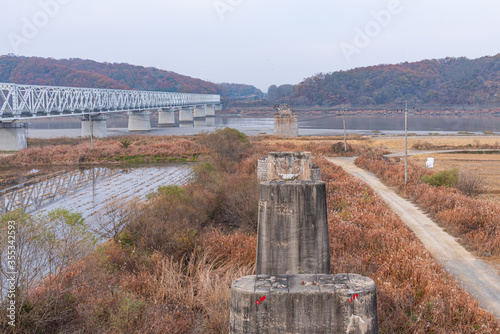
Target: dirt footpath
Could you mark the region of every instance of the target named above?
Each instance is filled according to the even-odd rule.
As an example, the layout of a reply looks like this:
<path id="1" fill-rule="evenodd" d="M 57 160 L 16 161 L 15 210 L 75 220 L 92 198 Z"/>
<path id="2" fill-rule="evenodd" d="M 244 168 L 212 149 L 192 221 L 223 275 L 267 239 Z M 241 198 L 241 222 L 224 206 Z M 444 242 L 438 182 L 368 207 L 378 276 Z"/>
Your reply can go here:
<path id="1" fill-rule="evenodd" d="M 374 190 L 416 235 L 437 261 L 468 291 L 477 299 L 481 306 L 492 313 L 500 320 L 500 278 L 496 271 L 464 249 L 454 238 L 445 232 L 413 204 L 397 195 L 394 191 L 387 187 L 373 174 L 355 166 L 353 158 L 329 158 L 331 162 L 342 167 L 345 171 L 359 178 L 371 186 Z"/>

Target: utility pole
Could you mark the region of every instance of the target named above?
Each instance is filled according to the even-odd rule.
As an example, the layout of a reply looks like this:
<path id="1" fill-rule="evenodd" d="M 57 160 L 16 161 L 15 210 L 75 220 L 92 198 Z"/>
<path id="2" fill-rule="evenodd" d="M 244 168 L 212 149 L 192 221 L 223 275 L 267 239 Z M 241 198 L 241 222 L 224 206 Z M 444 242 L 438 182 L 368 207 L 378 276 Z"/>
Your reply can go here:
<path id="1" fill-rule="evenodd" d="M 347 149 L 346 132 L 346 128 L 345 115 L 345 111 L 347 110 L 343 110 L 342 117 L 343 115 L 343 120 L 344 136 L 344 148 L 347 153 Z"/>
<path id="2" fill-rule="evenodd" d="M 406 100 L 405 113 L 405 185 L 407 184 L 408 178 L 408 142 L 407 138 L 408 134 L 408 103 Z"/>
<path id="3" fill-rule="evenodd" d="M 94 147 L 93 136 L 93 122 L 90 110 L 89 112 L 90 129 L 91 135 L 90 133 L 91 141 L 91 150 L 92 152 Z"/>

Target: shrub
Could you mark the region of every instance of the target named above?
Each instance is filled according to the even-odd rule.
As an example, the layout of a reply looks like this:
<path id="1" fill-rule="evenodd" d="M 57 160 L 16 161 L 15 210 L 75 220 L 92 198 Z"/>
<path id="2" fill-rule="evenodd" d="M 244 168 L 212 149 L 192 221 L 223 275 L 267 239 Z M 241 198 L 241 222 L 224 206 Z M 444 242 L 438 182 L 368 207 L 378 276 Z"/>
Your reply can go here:
<path id="1" fill-rule="evenodd" d="M 216 164 L 217 169 L 227 171 L 234 172 L 234 165 L 242 161 L 242 159 L 250 153 L 251 145 L 246 136 L 246 135 L 235 129 L 229 128 L 222 129 L 218 129 L 212 133 L 204 133 L 199 136 L 198 143 L 207 148 L 210 154 L 214 155 L 211 159 L 214 164 Z"/>
<path id="2" fill-rule="evenodd" d="M 479 175 L 462 172 L 459 174 L 458 181 L 456 186 L 460 191 L 466 195 L 471 197 L 475 197 L 485 192 L 485 178 Z"/>
<path id="3" fill-rule="evenodd" d="M 421 182 L 427 183 L 433 186 L 437 186 L 454 187 L 457 183 L 459 174 L 458 169 L 454 168 L 456 169 L 444 170 L 431 175 L 426 175 L 421 178 Z"/>
<path id="4" fill-rule="evenodd" d="M 121 144 L 123 148 L 128 148 L 132 143 L 133 142 L 128 139 L 120 139 L 119 141 Z"/>

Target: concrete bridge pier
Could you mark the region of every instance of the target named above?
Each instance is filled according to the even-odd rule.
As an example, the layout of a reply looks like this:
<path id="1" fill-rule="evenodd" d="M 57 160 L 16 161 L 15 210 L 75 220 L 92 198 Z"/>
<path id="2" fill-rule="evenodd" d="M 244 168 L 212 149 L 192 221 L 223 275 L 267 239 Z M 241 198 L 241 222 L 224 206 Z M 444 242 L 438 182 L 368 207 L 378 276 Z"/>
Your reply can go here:
<path id="1" fill-rule="evenodd" d="M 0 122 L 0 151 L 16 151 L 21 150 L 27 148 L 27 139 L 26 132 L 27 124 L 23 123 L 15 122 Z"/>
<path id="2" fill-rule="evenodd" d="M 158 109 L 159 114 L 158 119 L 158 127 L 175 127 L 177 126 L 175 118 L 175 108 L 167 108 L 163 109 Z"/>
<path id="3" fill-rule="evenodd" d="M 215 117 L 208 117 L 207 115 L 206 122 L 206 126 L 211 127 L 212 127 L 216 126 Z"/>
<path id="4" fill-rule="evenodd" d="M 231 290 L 230 334 L 263 334 L 286 333 L 323 334 L 336 333 L 359 334 L 378 334 L 376 288 L 375 282 L 371 279 L 357 274 L 331 274 L 325 182 L 320 181 L 320 172 L 311 161 L 311 154 L 307 152 L 278 152 L 269 154 L 268 158 L 259 160 L 257 175 L 260 181 L 256 275 L 243 277 L 233 282 Z"/>
<path id="5" fill-rule="evenodd" d="M 215 114 L 215 105 L 207 105 L 205 109 L 205 113 L 207 118 L 209 117 L 213 117 L 217 116 Z"/>
<path id="6" fill-rule="evenodd" d="M 194 120 L 201 120 L 206 118 L 205 107 L 206 106 L 199 106 L 199 105 L 194 107 Z"/>
<path id="7" fill-rule="evenodd" d="M 95 114 L 91 115 L 83 115 L 81 120 L 82 122 L 81 137 L 90 137 L 92 133 L 94 138 L 107 138 L 107 121 L 108 117 L 104 115 L 100 114 Z"/>
<path id="8" fill-rule="evenodd" d="M 215 105 L 215 111 L 222 111 L 223 109 L 223 108 L 222 104 L 217 104 L 219 105 Z"/>
<path id="9" fill-rule="evenodd" d="M 132 111 L 128 114 L 129 116 L 128 131 L 132 132 L 135 131 L 151 131 L 150 111 Z"/>
<path id="10" fill-rule="evenodd" d="M 201 119 L 195 119 L 194 122 L 194 127 L 205 127 L 207 123 L 207 119 L 205 118 Z"/>
<path id="11" fill-rule="evenodd" d="M 179 124 L 188 123 L 193 123 L 194 119 L 193 114 L 193 108 L 191 107 L 182 107 L 179 111 Z"/>

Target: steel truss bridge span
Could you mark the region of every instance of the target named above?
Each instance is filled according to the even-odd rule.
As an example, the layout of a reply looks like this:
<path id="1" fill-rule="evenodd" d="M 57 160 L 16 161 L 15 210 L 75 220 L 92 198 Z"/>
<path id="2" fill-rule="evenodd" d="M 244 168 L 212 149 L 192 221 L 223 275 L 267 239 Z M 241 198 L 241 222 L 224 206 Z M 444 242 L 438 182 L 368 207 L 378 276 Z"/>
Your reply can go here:
<path id="1" fill-rule="evenodd" d="M 151 91 L 121 90 L 87 88 L 23 85 L 0 83 L 0 121 L 16 120 L 34 117 L 50 117 L 79 114 L 121 112 L 126 111 L 138 111 L 151 109 L 201 105 L 217 105 L 221 103 L 219 95 L 182 93 Z"/>

